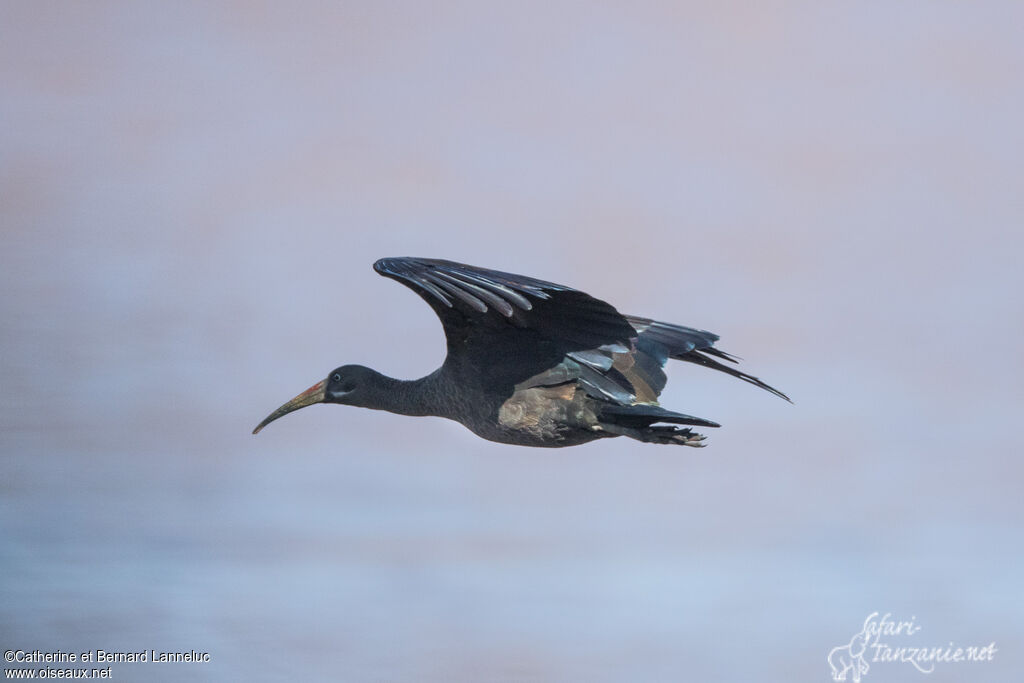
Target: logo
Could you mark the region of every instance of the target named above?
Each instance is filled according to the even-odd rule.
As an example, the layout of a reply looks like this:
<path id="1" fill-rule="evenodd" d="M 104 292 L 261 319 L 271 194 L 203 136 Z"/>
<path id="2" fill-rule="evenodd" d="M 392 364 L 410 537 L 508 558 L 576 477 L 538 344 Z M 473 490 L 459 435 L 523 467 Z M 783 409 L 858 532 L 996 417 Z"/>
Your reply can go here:
<path id="1" fill-rule="evenodd" d="M 846 681 L 848 677 L 854 683 L 859 683 L 874 665 L 893 663 L 906 663 L 925 675 L 932 673 L 938 665 L 970 663 L 992 661 L 997 648 L 994 641 L 984 646 L 958 646 L 950 641 L 946 646 L 924 647 L 909 639 L 923 629 L 916 624 L 914 615 L 907 621 L 896 621 L 889 612 L 880 617 L 877 611 L 866 618 L 860 631 L 853 635 L 849 643 L 835 647 L 829 653 L 827 658 L 833 681 Z"/>

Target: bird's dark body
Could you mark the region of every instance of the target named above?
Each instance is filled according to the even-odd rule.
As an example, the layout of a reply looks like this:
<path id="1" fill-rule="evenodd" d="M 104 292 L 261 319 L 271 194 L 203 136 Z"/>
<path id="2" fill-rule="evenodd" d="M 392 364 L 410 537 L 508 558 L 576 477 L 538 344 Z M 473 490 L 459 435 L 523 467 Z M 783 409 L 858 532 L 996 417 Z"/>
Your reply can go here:
<path id="1" fill-rule="evenodd" d="M 662 367 L 671 358 L 701 364 L 730 374 L 785 398 L 782 393 L 717 359 L 735 362 L 732 357 L 712 347 L 718 337 L 713 333 L 621 314 L 605 302 L 568 287 L 531 278 L 439 260 L 416 258 L 379 259 L 373 266 L 380 274 L 398 280 L 418 293 L 440 317 L 447 338 L 447 357 L 436 372 L 416 381 L 394 380 L 362 366 L 341 366 L 325 380 L 269 416 L 258 429 L 284 413 L 314 402 L 334 402 L 386 410 L 407 415 L 434 415 L 456 420 L 486 440 L 536 447 L 572 446 L 602 438 L 622 435 L 648 442 L 699 446 L 703 437 L 680 425 L 719 426 L 714 422 L 665 410 L 656 401 L 667 380 Z"/>
<path id="2" fill-rule="evenodd" d="M 501 339 L 502 356 L 507 362 L 499 364 L 478 364 L 465 359 L 474 358 L 474 340 L 466 340 L 466 353 L 445 364 L 437 371 L 421 381 L 430 395 L 435 415 L 458 421 L 482 438 L 497 442 L 540 447 L 554 447 L 578 445 L 607 435 L 593 430 L 596 411 L 586 403 L 585 394 L 576 392 L 574 383 L 516 389 L 518 385 L 529 384 L 530 377 L 521 369 L 534 362 L 549 363 L 555 368 L 562 359 L 562 354 L 548 342 L 537 338 L 533 332 L 517 330 Z M 524 348 L 531 348 L 535 351 L 526 359 L 519 352 Z"/>

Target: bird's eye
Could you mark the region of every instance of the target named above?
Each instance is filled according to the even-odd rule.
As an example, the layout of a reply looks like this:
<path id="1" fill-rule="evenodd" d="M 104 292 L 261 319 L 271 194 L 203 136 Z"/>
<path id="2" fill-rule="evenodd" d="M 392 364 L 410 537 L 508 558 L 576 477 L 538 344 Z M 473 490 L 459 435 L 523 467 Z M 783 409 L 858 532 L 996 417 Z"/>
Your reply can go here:
<path id="1" fill-rule="evenodd" d="M 341 378 L 340 374 L 336 373 L 335 373 L 331 379 L 335 382 L 340 382 Z"/>

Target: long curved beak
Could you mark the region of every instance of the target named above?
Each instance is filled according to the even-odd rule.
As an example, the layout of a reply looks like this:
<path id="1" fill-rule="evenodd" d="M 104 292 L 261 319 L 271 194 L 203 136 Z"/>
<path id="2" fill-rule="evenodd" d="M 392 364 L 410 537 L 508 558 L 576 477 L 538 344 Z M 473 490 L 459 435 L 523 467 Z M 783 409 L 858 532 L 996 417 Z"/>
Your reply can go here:
<path id="1" fill-rule="evenodd" d="M 324 402 L 325 398 L 325 381 L 319 382 L 286 403 L 280 407 L 263 420 L 252 432 L 256 434 L 271 422 L 289 413 L 304 407 L 317 403 Z"/>

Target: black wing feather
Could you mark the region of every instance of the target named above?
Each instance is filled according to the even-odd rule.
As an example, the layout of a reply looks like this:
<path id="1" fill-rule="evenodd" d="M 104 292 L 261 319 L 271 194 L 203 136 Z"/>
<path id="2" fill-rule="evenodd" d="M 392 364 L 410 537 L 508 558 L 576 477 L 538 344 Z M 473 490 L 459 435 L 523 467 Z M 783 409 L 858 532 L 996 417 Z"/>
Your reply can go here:
<path id="1" fill-rule="evenodd" d="M 624 316 L 609 304 L 572 288 L 543 280 L 436 259 L 403 257 L 381 259 L 374 264 L 375 271 L 410 287 L 428 303 L 440 318 L 448 341 L 448 365 L 468 364 L 486 370 L 489 377 L 520 381 L 557 365 L 570 351 L 584 351 L 606 345 L 629 346 L 636 332 Z"/>
<path id="2" fill-rule="evenodd" d="M 646 343 L 648 353 L 663 353 L 669 358 L 699 364 L 730 375 L 754 385 L 786 400 L 792 402 L 785 394 L 755 377 L 739 370 L 725 365 L 707 356 L 712 356 L 734 363 L 738 361 L 737 357 L 713 347 L 719 336 L 707 331 L 656 321 L 650 319 L 626 315 L 627 319 L 639 333 L 639 348 L 642 352 Z M 662 379 L 658 392 L 665 385 Z"/>
<path id="3" fill-rule="evenodd" d="M 437 259 L 403 257 L 379 259 L 374 265 L 376 272 L 409 286 L 431 306 L 441 320 L 449 344 L 446 364 L 474 371 L 482 382 L 494 384 L 516 384 L 529 381 L 530 386 L 575 379 L 592 397 L 624 406 L 634 404 L 640 387 L 652 402 L 667 383 L 663 367 L 669 358 L 700 364 L 738 378 L 788 400 L 787 396 L 753 376 L 718 362 L 715 358 L 735 363 L 736 358 L 713 347 L 719 336 L 711 332 L 619 313 L 612 305 L 569 287 L 529 277 Z M 653 410 L 647 417 L 662 415 Z"/>

